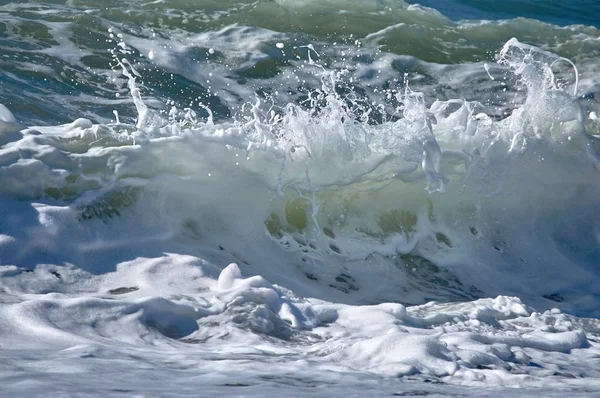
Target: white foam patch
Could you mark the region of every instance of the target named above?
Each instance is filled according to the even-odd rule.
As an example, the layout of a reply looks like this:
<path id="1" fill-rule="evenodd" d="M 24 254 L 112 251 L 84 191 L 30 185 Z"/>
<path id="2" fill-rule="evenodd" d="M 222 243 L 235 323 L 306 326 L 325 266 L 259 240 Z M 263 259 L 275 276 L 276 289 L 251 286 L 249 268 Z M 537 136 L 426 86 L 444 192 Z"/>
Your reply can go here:
<path id="1" fill-rule="evenodd" d="M 115 378 L 114 368 L 128 367 L 129 375 L 155 368 L 156 377 L 169 387 L 211 368 L 217 372 L 241 372 L 228 383 L 242 380 L 250 386 L 266 374 L 275 379 L 291 373 L 308 382 L 321 372 L 335 372 L 341 379 L 327 388 L 343 388 L 338 383 L 359 383 L 355 372 L 368 372 L 385 376 L 426 376 L 440 383 L 473 385 L 540 386 L 544 392 L 557 388 L 585 388 L 589 391 L 600 388 L 595 360 L 600 351 L 597 341 L 600 325 L 597 320 L 580 319 L 554 311 L 543 313 L 529 312 L 517 298 L 501 297 L 458 304 L 431 304 L 407 309 L 398 303 L 372 306 L 351 306 L 296 298 L 290 291 L 271 284 L 259 276 L 244 278 L 236 263 L 226 267 L 217 280 L 202 276 L 202 265 L 192 258 L 170 255 L 159 259 L 138 259 L 135 264 L 121 264 L 113 275 L 78 279 L 96 285 L 86 296 L 54 293 L 23 296 L 23 301 L 4 305 L 0 311 L 2 338 L 5 354 L 13 359 L 11 365 L 5 364 L 3 373 L 13 379 L 34 373 L 43 380 L 46 374 L 74 383 L 71 375 L 86 377 L 90 372 L 112 378 L 115 388 L 122 388 L 123 379 Z M 243 358 L 267 354 L 279 357 L 276 368 L 260 370 Z M 6 296 L 7 282 L 14 278 L 39 279 L 41 270 L 8 278 L 7 272 L 20 272 L 15 267 L 4 270 L 2 286 Z M 77 277 L 77 269 L 56 267 L 64 283 Z M 101 293 L 103 286 L 114 286 L 116 280 L 127 286 L 131 280 L 139 284 L 139 291 L 130 286 Z M 45 361 L 28 362 L 25 358 L 35 352 L 44 352 Z M 198 380 L 216 388 L 220 382 L 216 375 L 211 378 L 202 377 Z M 2 380 L 8 391 L 18 391 L 23 385 Z M 446 318 L 433 320 L 429 314 L 446 313 Z M 143 392 L 150 387 L 133 383 L 133 388 Z M 379 381 L 385 389 L 393 379 L 384 378 Z M 43 386 L 30 385 L 28 389 L 34 393 Z M 402 392 L 408 385 L 396 385 Z M 228 364 L 229 371 L 218 363 Z M 137 272 L 135 280 L 128 275 Z M 9 294 L 17 294 L 13 287 Z"/>

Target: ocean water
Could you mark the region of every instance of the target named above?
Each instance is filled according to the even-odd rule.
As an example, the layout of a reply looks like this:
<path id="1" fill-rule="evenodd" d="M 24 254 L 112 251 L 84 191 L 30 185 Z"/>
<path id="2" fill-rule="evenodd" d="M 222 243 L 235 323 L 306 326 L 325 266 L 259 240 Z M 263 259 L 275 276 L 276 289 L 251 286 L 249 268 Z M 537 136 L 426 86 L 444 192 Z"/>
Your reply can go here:
<path id="1" fill-rule="evenodd" d="M 600 19 L 597 15 L 600 11 L 600 5 L 595 0 L 576 0 L 565 2 L 553 0 L 511 0 L 503 2 L 499 2 L 492 0 L 421 0 L 418 4 L 434 8 L 453 20 L 495 20 L 521 18 L 532 19 L 561 26 L 580 25 L 600 27 Z M 410 1 L 408 3 L 413 4 L 418 2 Z"/>
<path id="2" fill-rule="evenodd" d="M 600 91 L 600 9 L 596 1 L 422 1 L 418 4 L 396 0 L 140 1 L 46 1 L 0 2 L 0 396 L 266 396 L 592 396 L 600 394 Z"/>

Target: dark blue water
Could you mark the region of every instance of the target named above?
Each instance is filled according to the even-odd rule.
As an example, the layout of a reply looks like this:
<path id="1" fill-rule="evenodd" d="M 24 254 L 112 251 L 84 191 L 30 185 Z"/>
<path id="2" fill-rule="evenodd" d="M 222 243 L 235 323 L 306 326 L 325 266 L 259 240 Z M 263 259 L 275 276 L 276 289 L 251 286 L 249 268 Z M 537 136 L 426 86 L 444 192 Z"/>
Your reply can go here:
<path id="1" fill-rule="evenodd" d="M 408 3 L 419 4 L 437 9 L 449 18 L 454 20 L 473 19 L 485 19 L 492 20 L 522 17 L 534 19 L 562 26 L 580 24 L 600 27 L 600 0 L 421 0 L 417 1 L 409 0 Z"/>

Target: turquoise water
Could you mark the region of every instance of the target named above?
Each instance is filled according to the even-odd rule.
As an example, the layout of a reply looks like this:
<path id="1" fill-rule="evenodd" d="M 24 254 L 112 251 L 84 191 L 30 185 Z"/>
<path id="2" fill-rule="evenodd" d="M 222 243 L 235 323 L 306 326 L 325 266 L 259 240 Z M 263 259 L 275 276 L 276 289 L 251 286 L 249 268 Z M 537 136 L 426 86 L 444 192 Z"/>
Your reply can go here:
<path id="1" fill-rule="evenodd" d="M 407 1 L 411 3 L 416 3 L 437 9 L 452 20 L 477 20 L 486 19 L 491 20 L 516 18 L 520 17 L 538 20 L 562 26 L 579 24 L 600 27 L 600 3 L 595 0 L 514 0 L 499 1 L 493 0 L 423 0 L 419 1 Z"/>
<path id="2" fill-rule="evenodd" d="M 117 40 L 109 37 L 108 29 L 113 28 L 127 38 L 133 49 L 127 56 L 142 71 L 144 89 L 159 102 L 202 103 L 210 106 L 217 118 L 229 118 L 253 92 L 272 91 L 286 71 L 293 71 L 297 56 L 307 61 L 308 55 L 301 45 L 316 44 L 322 60 L 338 68 L 362 70 L 352 82 L 363 92 L 371 86 L 388 84 L 405 71 L 415 88 L 430 93 L 428 99 L 459 97 L 499 102 L 482 94 L 489 82 L 466 79 L 460 84 L 445 82 L 423 62 L 441 65 L 454 65 L 494 61 L 494 55 L 511 36 L 573 60 L 581 70 L 583 81 L 591 82 L 600 52 L 595 17 L 593 1 L 562 4 L 555 2 L 535 2 L 535 7 L 523 2 L 453 2 L 425 3 L 439 11 L 413 8 L 401 1 L 310 1 L 158 2 L 145 3 L 137 1 L 114 2 L 100 8 L 96 2 L 83 0 L 66 5 L 62 2 L 13 2 L 0 6 L 0 102 L 8 106 L 25 123 L 64 123 L 83 115 L 98 123 L 110 120 L 116 108 L 125 120 L 134 118 L 133 108 L 115 94 L 126 94 L 124 81 L 114 73 Z M 380 72 L 372 66 L 380 57 L 385 54 L 414 57 L 396 61 Z M 146 54 L 155 46 L 166 56 L 150 60 Z M 212 72 L 220 79 L 206 79 L 203 69 L 223 68 Z M 596 92 L 596 82 L 583 86 L 584 95 Z M 207 53 L 211 43 L 225 46 L 221 52 Z M 300 99 L 299 87 L 289 86 L 286 92 Z M 285 52 L 274 46 L 278 40 L 287 45 Z M 304 78 L 307 89 L 316 83 Z M 557 25 L 582 24 L 566 29 Z"/>

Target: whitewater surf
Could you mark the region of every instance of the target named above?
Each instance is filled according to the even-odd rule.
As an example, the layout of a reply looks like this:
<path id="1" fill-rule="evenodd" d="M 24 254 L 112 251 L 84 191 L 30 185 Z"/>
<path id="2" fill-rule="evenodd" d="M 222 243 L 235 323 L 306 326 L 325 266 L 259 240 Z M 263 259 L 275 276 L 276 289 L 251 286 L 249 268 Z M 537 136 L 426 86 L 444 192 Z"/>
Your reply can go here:
<path id="1" fill-rule="evenodd" d="M 600 203 L 600 80 L 596 71 L 600 54 L 600 30 L 577 6 L 559 18 L 550 3 L 540 7 L 540 21 L 519 9 L 494 14 L 462 1 L 454 11 L 398 1 L 256 2 L 140 2 L 133 0 L 99 6 L 93 2 L 14 2 L 0 6 L 0 370 L 1 396 L 263 396 L 273 394 L 288 396 L 591 396 L 600 392 L 600 224 L 597 213 Z"/>

